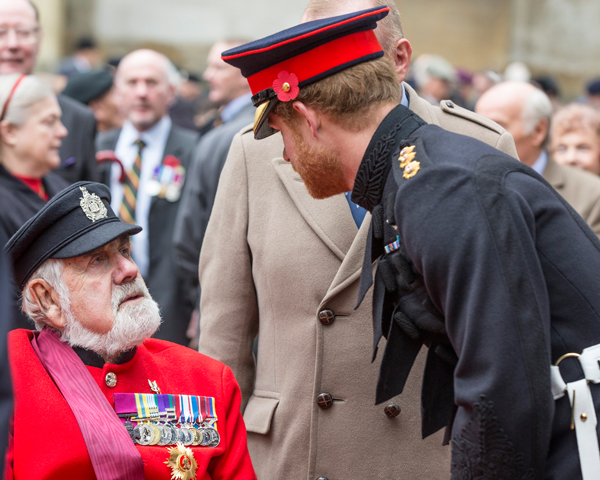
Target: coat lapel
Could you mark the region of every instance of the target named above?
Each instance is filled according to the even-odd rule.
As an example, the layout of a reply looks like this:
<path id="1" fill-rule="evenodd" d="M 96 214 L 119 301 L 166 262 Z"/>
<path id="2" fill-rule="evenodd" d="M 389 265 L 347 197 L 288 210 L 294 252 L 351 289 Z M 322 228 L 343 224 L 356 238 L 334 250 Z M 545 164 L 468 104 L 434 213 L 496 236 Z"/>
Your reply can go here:
<path id="1" fill-rule="evenodd" d="M 360 228 L 351 245 L 350 248 L 320 305 L 319 310 L 332 298 L 360 278 L 371 221 L 371 214 L 367 213 Z"/>
<path id="2" fill-rule="evenodd" d="M 322 241 L 343 261 L 347 254 L 357 233 L 357 229 L 345 197 L 341 194 L 324 200 L 317 200 L 308 195 L 305 186 L 300 177 L 283 158 L 274 158 L 272 162 L 276 171 L 297 208 L 308 224 Z"/>

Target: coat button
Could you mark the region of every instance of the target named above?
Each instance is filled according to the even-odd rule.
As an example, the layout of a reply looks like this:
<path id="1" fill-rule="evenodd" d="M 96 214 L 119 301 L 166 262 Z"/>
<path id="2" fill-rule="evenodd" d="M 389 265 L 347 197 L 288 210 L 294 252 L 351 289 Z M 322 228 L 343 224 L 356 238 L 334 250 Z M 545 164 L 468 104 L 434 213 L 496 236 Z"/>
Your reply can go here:
<path id="1" fill-rule="evenodd" d="M 320 321 L 323 325 L 329 325 L 333 323 L 335 319 L 335 315 L 333 311 L 329 309 L 325 309 L 321 311 L 320 311 L 318 316 Z"/>
<path id="2" fill-rule="evenodd" d="M 117 382 L 117 377 L 115 373 L 111 372 L 108 372 L 105 378 L 106 385 L 110 388 L 114 388 L 116 386 Z"/>
<path id="3" fill-rule="evenodd" d="M 316 480 L 329 480 L 325 477 L 320 477 Z"/>
<path id="4" fill-rule="evenodd" d="M 317 402 L 320 408 L 325 409 L 326 409 L 330 408 L 333 404 L 333 398 L 331 394 L 329 393 L 323 393 L 317 396 Z"/>
<path id="5" fill-rule="evenodd" d="M 385 414 L 390 418 L 394 418 L 398 416 L 401 412 L 401 408 L 397 405 L 393 404 L 388 404 L 384 409 Z"/>

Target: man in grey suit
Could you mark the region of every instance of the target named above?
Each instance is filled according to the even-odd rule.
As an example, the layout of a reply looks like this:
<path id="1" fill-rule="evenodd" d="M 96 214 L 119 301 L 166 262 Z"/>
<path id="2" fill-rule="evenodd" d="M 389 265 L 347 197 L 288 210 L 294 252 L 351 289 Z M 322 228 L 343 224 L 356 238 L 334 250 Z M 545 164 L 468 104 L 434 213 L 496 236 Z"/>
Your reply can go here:
<path id="1" fill-rule="evenodd" d="M 14 73 L 31 74 L 34 69 L 41 40 L 41 29 L 39 23 L 39 14 L 34 4 L 27 0 L 0 0 L 0 31 L 7 32 L 0 40 L 0 75 Z M 94 144 L 94 140 L 96 133 L 96 123 L 92 111 L 82 104 L 62 95 L 58 95 L 57 98 L 62 111 L 62 122 L 68 130 L 68 135 L 62 140 L 62 144 L 59 150 L 61 161 L 58 173 L 71 183 L 83 180 L 97 181 L 97 174 Z"/>
<path id="2" fill-rule="evenodd" d="M 527 82 L 503 82 L 491 88 L 480 97 L 475 108 L 476 112 L 494 121 L 502 126 L 513 136 L 520 160 L 545 178 L 582 217 L 595 233 L 600 236 L 600 178 L 584 171 L 557 163 L 547 151 L 547 142 L 552 112 L 552 104 L 545 93 Z"/>
<path id="3" fill-rule="evenodd" d="M 198 293 L 198 264 L 202 243 L 213 206 L 220 175 L 235 134 L 245 126 L 253 121 L 255 110 L 252 104 L 250 88 L 238 69 L 227 64 L 221 59 L 220 52 L 247 43 L 242 40 L 223 40 L 215 43 L 209 53 L 204 78 L 210 85 L 209 99 L 221 106 L 220 117 L 223 123 L 203 136 L 199 144 L 188 175 L 189 179 L 184 190 L 175 226 L 174 242 L 178 268 L 185 281 L 186 289 L 190 300 L 196 305 Z M 197 340 L 198 322 L 196 314 L 190 325 L 190 337 L 194 346 Z"/>
<path id="4" fill-rule="evenodd" d="M 127 117 L 122 128 L 99 134 L 97 143 L 98 149 L 114 151 L 115 162 L 106 165 L 102 173 L 104 182 L 111 187 L 113 209 L 125 220 L 142 226 L 143 231 L 134 237 L 132 254 L 153 297 L 159 303 L 164 323 L 155 337 L 183 344 L 187 343 L 185 334 L 193 306 L 184 299 L 182 281 L 176 274 L 172 244 L 173 231 L 181 194 L 196 143 L 197 134 L 173 125 L 168 114 L 168 108 L 174 97 L 174 83 L 177 77 L 176 69 L 165 56 L 151 50 L 137 50 L 123 58 L 116 73 L 115 84 L 117 97 Z"/>

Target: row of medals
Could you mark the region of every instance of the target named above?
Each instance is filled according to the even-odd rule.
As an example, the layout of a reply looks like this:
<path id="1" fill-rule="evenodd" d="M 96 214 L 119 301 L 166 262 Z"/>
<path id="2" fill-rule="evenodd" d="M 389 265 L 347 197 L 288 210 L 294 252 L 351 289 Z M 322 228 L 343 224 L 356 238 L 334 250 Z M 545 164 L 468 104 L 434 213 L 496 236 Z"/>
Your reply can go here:
<path id="1" fill-rule="evenodd" d="M 139 423 L 134 427 L 132 423 L 127 420 L 125 426 L 132 440 L 137 444 L 146 446 L 151 445 L 158 445 L 162 446 L 180 443 L 186 446 L 194 446 L 215 447 L 219 445 L 220 441 L 220 436 L 216 428 L 203 426 L 196 427 L 189 424 L 185 424 L 180 427 L 169 423 L 159 423 L 145 422 Z"/>

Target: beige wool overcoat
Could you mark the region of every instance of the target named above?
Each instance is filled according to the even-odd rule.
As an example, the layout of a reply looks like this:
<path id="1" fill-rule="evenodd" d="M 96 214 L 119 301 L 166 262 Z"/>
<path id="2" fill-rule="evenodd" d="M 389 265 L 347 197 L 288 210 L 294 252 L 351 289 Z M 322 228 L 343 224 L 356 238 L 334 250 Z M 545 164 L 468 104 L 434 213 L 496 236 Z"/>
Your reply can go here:
<path id="1" fill-rule="evenodd" d="M 449 479 L 451 448 L 442 446 L 443 431 L 421 440 L 420 390 L 424 358 L 423 352 L 411 373 L 403 394 L 381 406 L 373 404 L 380 357 L 371 364 L 372 344 L 371 293 L 355 311 L 359 280 L 370 219 L 369 213 L 358 232 L 343 194 L 323 201 L 310 198 L 300 178 L 282 158 L 283 145 L 280 134 L 256 142 L 249 127 L 235 137 L 222 175 L 200 258 L 201 310 L 200 351 L 230 365 L 241 387 L 250 454 L 259 480 Z M 444 101 L 441 108 L 431 106 L 407 86 L 411 108 L 427 122 L 478 138 L 516 157 L 513 138 L 494 123 Z M 330 393 L 334 403 L 324 410 L 316 403 L 319 394 Z M 383 408 L 392 403 L 402 410 L 396 418 L 388 418 Z M 256 365 L 251 348 L 258 334 L 258 352 Z"/>

